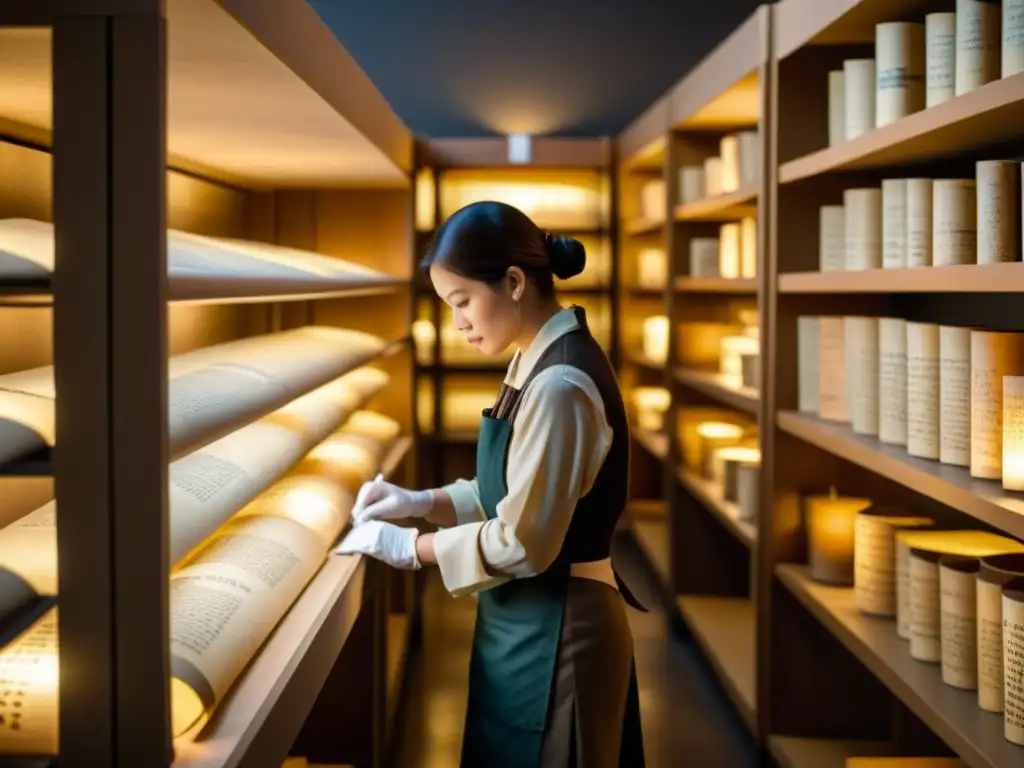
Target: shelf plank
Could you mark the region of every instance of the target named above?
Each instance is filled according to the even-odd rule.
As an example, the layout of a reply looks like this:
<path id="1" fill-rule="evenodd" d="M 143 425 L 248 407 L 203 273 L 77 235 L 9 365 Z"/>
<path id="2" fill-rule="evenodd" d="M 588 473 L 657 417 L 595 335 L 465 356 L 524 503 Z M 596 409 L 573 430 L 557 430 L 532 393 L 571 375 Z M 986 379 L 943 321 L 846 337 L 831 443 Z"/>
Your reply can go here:
<path id="1" fill-rule="evenodd" d="M 760 404 L 760 394 L 757 390 L 747 387 L 735 386 L 728 377 L 720 373 L 682 367 L 673 369 L 673 373 L 676 380 L 717 400 L 730 407 L 743 412 L 756 415 Z"/>
<path id="2" fill-rule="evenodd" d="M 684 619 L 717 673 L 723 685 L 747 726 L 753 733 L 756 729 L 755 614 L 753 601 L 743 598 L 684 595 L 677 598 L 677 604 Z"/>
<path id="3" fill-rule="evenodd" d="M 757 210 L 758 186 L 747 186 L 733 192 L 677 205 L 673 213 L 674 220 L 681 222 L 697 222 L 701 221 L 714 222 L 729 221 L 755 215 Z"/>
<path id="4" fill-rule="evenodd" d="M 781 768 L 845 768 L 847 759 L 853 757 L 873 757 L 892 756 L 898 754 L 896 745 L 878 741 L 848 741 L 825 739 L 802 738 L 783 736 L 770 736 L 769 741 L 769 748 Z"/>
<path id="5" fill-rule="evenodd" d="M 668 444 L 668 436 L 664 434 L 654 432 L 636 427 L 632 427 L 631 432 L 635 440 L 656 458 L 663 460 L 667 458 L 669 445 Z"/>
<path id="6" fill-rule="evenodd" d="M 1016 293 L 1024 291 L 1024 261 L 993 264 L 917 267 L 902 269 L 875 269 L 855 271 L 821 272 L 816 271 L 780 274 L 778 284 L 780 293 L 806 294 L 895 293 Z"/>
<path id="7" fill-rule="evenodd" d="M 631 527 L 635 538 L 643 553 L 661 582 L 664 589 L 670 594 L 675 591 L 671 588 L 671 573 L 669 531 L 667 516 L 660 519 L 649 517 L 631 520 Z"/>
<path id="8" fill-rule="evenodd" d="M 780 183 L 789 183 L 830 172 L 904 165 L 914 162 L 940 158 L 1013 139 L 1019 135 L 1019 127 L 1024 118 L 1024 74 L 1019 74 L 987 84 L 976 90 L 870 131 L 856 138 L 782 164 L 779 169 Z"/>
<path id="9" fill-rule="evenodd" d="M 756 547 L 757 531 L 754 525 L 741 520 L 738 505 L 723 498 L 722 489 L 716 484 L 682 468 L 678 468 L 677 475 L 679 482 L 725 525 L 728 530 L 742 543 L 749 548 Z"/>
<path id="10" fill-rule="evenodd" d="M 392 729 L 395 715 L 399 701 L 410 645 L 412 623 L 410 615 L 403 613 L 389 613 L 387 621 L 387 636 L 386 685 L 388 732 Z"/>
<path id="11" fill-rule="evenodd" d="M 1024 761 L 1024 749 L 1009 742 L 1003 737 L 1003 719 L 1001 715 L 986 712 L 978 707 L 976 692 L 961 690 L 943 683 L 939 666 L 916 661 L 910 656 L 908 643 L 898 637 L 894 621 L 864 615 L 857 608 L 853 589 L 822 585 L 811 581 L 806 566 L 788 564 L 776 565 L 776 573 L 780 580 L 815 617 L 833 634 L 884 684 L 973 768 L 1018 768 Z"/>
<path id="12" fill-rule="evenodd" d="M 1024 495 L 1004 492 L 999 482 L 971 478 L 967 468 L 944 465 L 934 461 L 910 457 L 902 447 L 888 446 L 875 439 L 854 434 L 848 425 L 833 423 L 800 413 L 784 411 L 777 414 L 777 424 L 780 429 L 809 443 L 955 509 L 1019 538 L 1024 538 Z"/>
<path id="13" fill-rule="evenodd" d="M 627 221 L 625 224 L 625 230 L 628 235 L 643 235 L 662 231 L 665 224 L 664 220 L 656 220 L 639 217 Z"/>
<path id="14" fill-rule="evenodd" d="M 642 351 L 636 350 L 629 350 L 624 353 L 625 360 L 635 365 L 650 369 L 650 370 L 663 371 L 665 367 L 665 362 L 653 360 L 644 355 Z"/>
<path id="15" fill-rule="evenodd" d="M 692 277 L 688 276 L 675 276 L 673 283 L 674 291 L 688 293 L 712 293 L 737 295 L 756 294 L 758 290 L 758 280 L 754 278 Z"/>

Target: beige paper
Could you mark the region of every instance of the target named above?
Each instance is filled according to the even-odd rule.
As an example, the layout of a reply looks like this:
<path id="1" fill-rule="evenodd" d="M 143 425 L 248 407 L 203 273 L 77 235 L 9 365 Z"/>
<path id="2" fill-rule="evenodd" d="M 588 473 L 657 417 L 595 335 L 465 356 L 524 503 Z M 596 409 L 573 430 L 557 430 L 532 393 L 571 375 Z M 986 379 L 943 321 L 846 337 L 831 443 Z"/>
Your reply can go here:
<path id="1" fill-rule="evenodd" d="M 819 416 L 823 419 L 840 422 L 849 422 L 850 416 L 847 401 L 847 389 L 844 346 L 845 342 L 844 319 L 840 317 L 827 317 L 823 316 L 818 318 L 818 330 L 819 350 L 818 355 L 819 377 Z"/>
<path id="2" fill-rule="evenodd" d="M 956 56 L 955 94 L 959 96 L 968 93 L 1000 77 L 1001 62 L 1000 49 L 1000 32 L 1001 16 L 999 3 L 994 3 L 987 0 L 956 0 Z"/>
<path id="3" fill-rule="evenodd" d="M 882 257 L 882 267 L 888 269 L 907 268 L 907 179 L 884 179 L 882 183 L 882 206 L 883 210 L 882 233 L 883 248 Z"/>
<path id="4" fill-rule="evenodd" d="M 1024 578 L 1016 578 L 1006 583 L 1003 588 L 1002 597 L 1003 629 L 1002 635 L 1003 647 L 1004 724 L 1004 735 L 1007 740 L 1024 747 Z"/>
<path id="5" fill-rule="evenodd" d="M 799 316 L 797 323 L 798 345 L 798 408 L 800 412 L 817 414 L 819 410 L 819 317 Z"/>
<path id="6" fill-rule="evenodd" d="M 882 267 L 882 195 L 881 188 L 867 188 L 848 189 L 844 191 L 845 236 L 845 269 L 849 271 L 874 269 Z"/>
<path id="7" fill-rule="evenodd" d="M 1020 246 L 1018 220 L 1021 208 L 1019 194 L 1018 163 L 1004 160 L 985 160 L 976 163 L 977 224 L 977 264 L 985 264 L 1017 261 Z"/>
<path id="8" fill-rule="evenodd" d="M 879 438 L 882 443 L 905 446 L 907 442 L 907 368 L 906 321 L 900 318 L 879 318 L 879 361 L 878 382 Z"/>
<path id="9" fill-rule="evenodd" d="M 984 710 L 997 713 L 1004 712 L 1002 587 L 1009 581 L 1024 575 L 1024 554 L 1014 553 L 982 558 L 976 584 L 978 679 L 978 706 Z"/>
<path id="10" fill-rule="evenodd" d="M 932 230 L 932 262 L 933 266 L 976 264 L 977 236 L 977 198 L 976 183 L 974 179 L 937 179 L 933 181 Z"/>
<path id="11" fill-rule="evenodd" d="M 970 472 L 972 477 L 988 479 L 1000 479 L 1002 472 L 1002 421 L 1003 415 L 1002 382 L 1004 376 L 1014 376 L 1024 374 L 1024 338 L 1021 334 L 980 331 L 971 331 L 971 457 Z"/>
<path id="12" fill-rule="evenodd" d="M 979 568 L 979 558 L 966 558 L 954 556 L 943 556 L 939 562 L 940 616 L 941 670 L 943 682 L 951 686 L 967 690 L 976 690 L 978 683 L 976 585 L 976 574 Z"/>
<path id="13" fill-rule="evenodd" d="M 855 523 L 854 542 L 854 589 L 859 610 L 867 614 L 893 618 L 897 615 L 896 575 L 896 532 L 902 529 L 923 529 L 933 526 L 933 520 L 897 509 L 873 506 L 858 513 Z"/>
<path id="14" fill-rule="evenodd" d="M 879 431 L 879 323 L 876 317 L 848 316 L 844 320 L 845 334 L 845 360 L 847 388 L 851 395 L 851 420 L 853 431 L 858 434 L 876 436 Z"/>
<path id="15" fill-rule="evenodd" d="M 926 107 L 930 108 L 955 97 L 956 53 L 956 20 L 955 13 L 948 12 L 928 13 L 925 18 L 926 30 Z"/>
<path id="16" fill-rule="evenodd" d="M 907 378 L 908 388 L 907 411 L 907 451 L 912 456 L 930 459 L 939 459 L 939 383 L 939 326 L 934 324 L 907 322 Z"/>
<path id="17" fill-rule="evenodd" d="M 939 458 L 942 463 L 965 467 L 970 465 L 971 419 L 971 384 L 970 329 L 950 326 L 940 326 L 940 454 Z"/>
<path id="18" fill-rule="evenodd" d="M 877 84 L 876 89 L 876 127 L 880 127 L 925 108 L 925 29 L 923 24 L 914 22 L 884 22 L 876 25 Z"/>
<path id="19" fill-rule="evenodd" d="M 907 190 L 907 267 L 932 266 L 932 210 L 933 184 L 931 179 L 921 178 L 906 179 Z"/>
<path id="20" fill-rule="evenodd" d="M 58 750 L 58 664 L 57 611 L 54 607 L 0 651 L 0 727 L 0 753 L 11 756 L 56 755 Z"/>

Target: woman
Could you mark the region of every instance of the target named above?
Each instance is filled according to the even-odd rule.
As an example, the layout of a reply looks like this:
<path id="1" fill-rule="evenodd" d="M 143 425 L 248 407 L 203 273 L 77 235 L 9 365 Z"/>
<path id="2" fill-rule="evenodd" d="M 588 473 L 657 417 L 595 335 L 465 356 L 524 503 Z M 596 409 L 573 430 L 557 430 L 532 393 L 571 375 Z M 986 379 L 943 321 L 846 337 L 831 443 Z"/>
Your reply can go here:
<path id="1" fill-rule="evenodd" d="M 521 211 L 499 202 L 480 202 L 457 211 L 440 228 L 424 263 L 433 290 L 452 307 L 455 327 L 485 354 L 498 355 L 514 343 L 518 347 L 493 408 L 484 411 L 478 440 L 476 478 L 429 491 L 411 491 L 377 480 L 362 487 L 352 513 L 355 526 L 337 551 L 366 554 L 405 569 L 435 563 L 450 594 L 477 593 L 479 600 L 471 663 L 469 699 L 462 754 L 463 768 L 595 768 L 644 766 L 632 642 L 622 598 L 635 603 L 612 569 L 609 551 L 615 526 L 626 504 L 630 437 L 623 403 L 611 365 L 588 330 L 584 310 L 557 304 L 552 276 L 566 279 L 583 271 L 586 255 L 576 239 L 545 234 Z M 425 518 L 441 527 L 436 533 L 423 533 L 386 521 L 412 517 Z"/>

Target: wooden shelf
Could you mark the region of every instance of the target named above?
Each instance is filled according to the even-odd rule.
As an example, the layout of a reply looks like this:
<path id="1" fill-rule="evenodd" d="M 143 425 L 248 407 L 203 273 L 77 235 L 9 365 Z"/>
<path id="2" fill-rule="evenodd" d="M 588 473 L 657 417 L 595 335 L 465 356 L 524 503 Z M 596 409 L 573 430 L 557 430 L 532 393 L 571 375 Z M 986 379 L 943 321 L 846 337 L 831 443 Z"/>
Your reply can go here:
<path id="1" fill-rule="evenodd" d="M 755 614 L 753 602 L 747 599 L 690 595 L 684 595 L 677 598 L 677 604 L 684 619 L 717 673 L 723 685 L 747 726 L 752 732 L 756 731 L 755 666 Z"/>
<path id="2" fill-rule="evenodd" d="M 875 269 L 855 271 L 780 273 L 778 281 L 780 293 L 836 294 L 865 293 L 1013 293 L 1024 291 L 1024 262 L 1009 262 L 996 264 L 916 267 L 901 269 Z"/>
<path id="3" fill-rule="evenodd" d="M 691 277 L 683 275 L 674 277 L 673 286 L 675 291 L 689 293 L 714 293 L 739 295 L 752 294 L 756 295 L 758 291 L 758 280 L 754 278 Z"/>
<path id="4" fill-rule="evenodd" d="M 944 465 L 937 462 L 908 456 L 902 447 L 888 446 L 875 439 L 854 434 L 848 425 L 833 423 L 795 412 L 786 411 L 776 414 L 779 429 L 901 485 L 1019 538 L 1024 538 L 1024 495 L 1004 492 L 999 482 L 971 478 L 967 468 Z"/>
<path id="5" fill-rule="evenodd" d="M 769 740 L 769 748 L 781 768 L 845 768 L 847 759 L 853 757 L 876 757 L 898 755 L 897 746 L 886 742 L 870 741 L 848 741 L 825 739 L 814 739 L 783 736 L 771 736 Z"/>
<path id="6" fill-rule="evenodd" d="M 676 473 L 679 481 L 687 490 L 724 524 L 727 529 L 742 543 L 749 548 L 755 548 L 757 540 L 757 530 L 754 525 L 741 520 L 738 505 L 723 498 L 721 489 L 717 484 L 696 475 L 682 468 L 678 468 Z"/>
<path id="7" fill-rule="evenodd" d="M 649 358 L 639 351 L 626 351 L 623 358 L 630 363 L 642 367 L 652 370 L 662 371 L 665 367 L 665 363 L 660 361 L 656 361 Z"/>
<path id="8" fill-rule="evenodd" d="M 823 46 L 828 45 L 873 44 L 875 40 L 875 27 L 880 22 L 900 20 L 923 20 L 926 13 L 946 8 L 937 8 L 932 0 L 828 0 L 788 0 L 777 5 L 774 44 L 776 57 L 782 59 L 805 45 Z"/>
<path id="9" fill-rule="evenodd" d="M 639 443 L 650 453 L 655 457 L 662 460 L 667 458 L 669 445 L 667 435 L 633 427 L 631 432 L 635 440 Z"/>
<path id="10" fill-rule="evenodd" d="M 755 215 L 757 210 L 756 201 L 758 197 L 758 186 L 743 187 L 735 192 L 716 196 L 693 202 L 677 205 L 674 210 L 674 221 L 689 222 L 705 221 L 716 222 L 733 220 Z"/>
<path id="11" fill-rule="evenodd" d="M 760 401 L 760 395 L 758 391 L 749 387 L 735 386 L 721 373 L 681 367 L 673 368 L 673 374 L 676 380 L 715 399 L 732 408 L 750 414 L 757 415 Z"/>
<path id="12" fill-rule="evenodd" d="M 631 520 L 631 527 L 635 538 L 642 551 L 663 585 L 663 589 L 671 593 L 672 589 L 669 530 L 667 517 L 660 519 L 646 517 Z"/>
<path id="13" fill-rule="evenodd" d="M 387 636 L 386 685 L 388 730 L 390 734 L 399 702 L 410 646 L 412 622 L 410 615 L 403 613 L 389 613 L 387 621 Z"/>
<path id="14" fill-rule="evenodd" d="M 993 145 L 1019 137 L 1019 126 L 1024 120 L 1024 73 L 987 84 L 976 90 L 871 131 L 856 138 L 782 164 L 779 169 L 780 183 L 785 184 L 831 172 L 905 165 L 914 162 L 945 157 Z"/>
<path id="15" fill-rule="evenodd" d="M 804 566 L 783 564 L 776 567 L 776 573 L 781 581 L 827 629 L 831 632 L 884 684 L 973 768 L 1018 768 L 1024 760 L 1024 749 L 1009 742 L 1003 737 L 1003 717 L 978 708 L 976 692 L 957 689 L 942 682 L 939 666 L 916 661 L 910 656 L 908 643 L 898 637 L 894 621 L 866 616 L 858 611 L 853 589 L 824 586 L 811 581 Z"/>
<path id="16" fill-rule="evenodd" d="M 661 232 L 665 225 L 664 220 L 655 220 L 643 218 L 636 218 L 626 222 L 624 228 L 628 235 L 643 235 Z"/>

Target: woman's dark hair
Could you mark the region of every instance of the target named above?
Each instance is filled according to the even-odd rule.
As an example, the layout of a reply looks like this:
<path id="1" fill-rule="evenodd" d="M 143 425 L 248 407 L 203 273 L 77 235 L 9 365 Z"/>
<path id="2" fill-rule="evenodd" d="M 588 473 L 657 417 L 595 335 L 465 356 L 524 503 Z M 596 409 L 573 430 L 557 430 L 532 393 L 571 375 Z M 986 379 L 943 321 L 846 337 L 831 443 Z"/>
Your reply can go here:
<path id="1" fill-rule="evenodd" d="M 493 287 L 505 278 L 510 267 L 519 267 L 536 287 L 541 296 L 548 297 L 554 294 L 553 275 L 565 280 L 582 272 L 586 261 L 586 253 L 582 244 L 572 237 L 552 235 L 544 232 L 519 209 L 501 202 L 484 201 L 470 204 L 452 214 L 438 230 L 422 263 L 423 270 L 429 281 L 429 267 L 435 264 L 466 278 L 481 281 Z"/>

